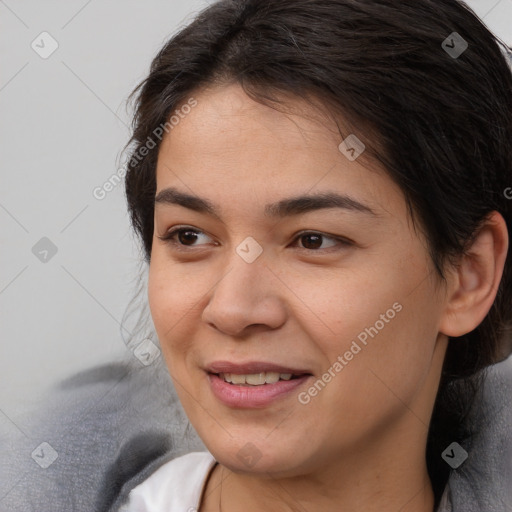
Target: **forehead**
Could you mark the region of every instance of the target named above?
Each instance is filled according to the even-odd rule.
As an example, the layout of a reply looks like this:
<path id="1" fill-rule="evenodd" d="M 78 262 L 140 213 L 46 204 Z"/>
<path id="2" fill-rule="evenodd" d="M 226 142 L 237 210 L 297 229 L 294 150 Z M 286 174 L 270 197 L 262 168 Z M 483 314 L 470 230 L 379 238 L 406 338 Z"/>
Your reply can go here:
<path id="1" fill-rule="evenodd" d="M 248 97 L 240 86 L 234 85 L 199 90 L 192 96 L 197 103 L 164 138 L 160 148 L 157 169 L 157 192 L 169 186 L 181 187 L 183 191 L 208 197 L 218 197 L 220 201 L 263 203 L 260 196 L 265 195 L 265 202 L 276 201 L 285 196 L 302 195 L 307 192 L 337 191 L 362 199 L 373 209 L 394 206 L 399 209 L 404 207 L 402 193 L 384 170 L 360 157 L 351 161 L 339 148 L 342 138 L 334 121 L 304 100 L 286 98 L 286 113 L 255 101 Z"/>
<path id="2" fill-rule="evenodd" d="M 194 95 L 197 104 L 164 139 L 164 146 L 173 146 L 173 139 L 179 138 L 175 145 L 194 147 L 194 152 L 188 155 L 189 159 L 200 158 L 215 158 L 219 155 L 244 158 L 257 156 L 253 152 L 256 148 L 262 160 L 270 150 L 275 159 L 294 152 L 302 159 L 312 152 L 324 153 L 327 148 L 331 148 L 330 155 L 337 154 L 331 150 L 337 148 L 339 135 L 333 122 L 309 104 L 297 98 L 285 98 L 286 104 L 278 106 L 279 110 L 252 100 L 238 84 L 231 84 L 223 87 L 211 87 L 197 91 Z M 288 113 L 282 111 L 281 106 L 292 111 Z M 240 142 L 244 142 L 244 146 L 240 147 Z"/>

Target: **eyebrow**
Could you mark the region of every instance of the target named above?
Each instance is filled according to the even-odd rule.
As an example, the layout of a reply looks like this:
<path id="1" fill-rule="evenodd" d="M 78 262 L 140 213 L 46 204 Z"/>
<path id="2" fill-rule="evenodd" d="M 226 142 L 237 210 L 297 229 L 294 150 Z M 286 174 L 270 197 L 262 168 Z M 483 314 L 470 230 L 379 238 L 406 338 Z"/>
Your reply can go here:
<path id="1" fill-rule="evenodd" d="M 271 217 L 284 217 L 301 214 L 317 210 L 331 208 L 336 208 L 378 216 L 377 213 L 368 206 L 354 199 L 347 195 L 329 192 L 305 195 L 283 199 L 277 202 L 265 205 L 265 215 Z M 200 197 L 183 192 L 171 187 L 171 188 L 162 189 L 155 197 L 155 205 L 159 204 L 166 205 L 179 205 L 200 213 L 205 213 L 213 216 L 220 220 L 220 208 L 216 206 L 208 200 Z"/>

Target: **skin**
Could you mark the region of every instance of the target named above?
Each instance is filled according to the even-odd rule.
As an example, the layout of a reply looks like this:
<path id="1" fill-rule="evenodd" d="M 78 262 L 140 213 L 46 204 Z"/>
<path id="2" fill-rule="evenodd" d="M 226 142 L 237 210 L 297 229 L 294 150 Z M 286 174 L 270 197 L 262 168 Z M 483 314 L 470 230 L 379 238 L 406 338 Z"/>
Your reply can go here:
<path id="1" fill-rule="evenodd" d="M 187 416 L 217 463 L 208 480 L 199 512 L 217 512 L 222 493 L 222 512 L 257 511 L 433 511 L 434 499 L 425 461 L 426 438 L 449 336 L 458 336 L 475 328 L 487 314 L 496 294 L 508 246 L 505 222 L 495 213 L 482 229 L 466 259 L 456 268 L 448 269 L 446 283 L 439 278 L 428 255 L 426 241 L 410 220 L 402 192 L 382 169 L 359 158 L 351 162 L 337 149 L 342 139 L 333 122 L 298 98 L 289 100 L 297 114 L 284 114 L 251 100 L 237 84 L 200 89 L 194 96 L 199 104 L 162 140 L 157 167 L 157 194 L 168 186 L 206 199 L 219 207 L 219 218 L 175 204 L 157 204 L 148 289 L 150 309 L 168 368 Z M 251 409 L 229 408 L 214 397 L 203 367 L 216 360 L 245 361 L 260 360 L 309 369 L 315 382 L 347 350 L 362 330 L 374 325 L 397 302 L 403 307 L 307 405 L 299 403 L 296 391 L 263 407 Z M 265 216 L 263 205 L 298 195 L 332 191 L 349 196 L 370 207 L 376 215 L 337 208 L 327 208 L 278 219 Z M 264 251 L 253 263 L 246 263 L 235 250 L 248 235 L 254 238 Z M 176 226 L 185 225 L 199 234 L 181 243 L 176 235 L 173 244 L 159 239 Z M 262 457 L 250 468 L 236 454 L 250 441 Z M 297 235 L 303 231 L 326 234 L 311 245 L 311 238 Z M 337 242 L 335 236 L 349 239 L 350 244 Z"/>

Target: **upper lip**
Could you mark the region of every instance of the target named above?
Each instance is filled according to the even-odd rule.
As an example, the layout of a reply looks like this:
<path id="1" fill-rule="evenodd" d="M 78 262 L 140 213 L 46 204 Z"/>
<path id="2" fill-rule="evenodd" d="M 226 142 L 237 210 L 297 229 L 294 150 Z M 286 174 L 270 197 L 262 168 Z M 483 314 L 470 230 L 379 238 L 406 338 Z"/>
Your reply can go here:
<path id="1" fill-rule="evenodd" d="M 210 373 L 215 373 L 254 374 L 256 373 L 271 372 L 296 375 L 311 374 L 308 370 L 301 368 L 294 368 L 269 362 L 259 361 L 252 361 L 244 363 L 235 363 L 228 361 L 215 361 L 204 368 Z"/>

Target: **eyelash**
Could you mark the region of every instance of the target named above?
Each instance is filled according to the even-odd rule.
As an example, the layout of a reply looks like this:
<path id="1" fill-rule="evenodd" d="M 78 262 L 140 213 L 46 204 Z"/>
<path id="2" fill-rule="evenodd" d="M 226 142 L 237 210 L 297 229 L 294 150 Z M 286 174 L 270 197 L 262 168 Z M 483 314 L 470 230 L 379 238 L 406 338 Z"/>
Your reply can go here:
<path id="1" fill-rule="evenodd" d="M 181 244 L 174 239 L 175 236 L 181 232 L 192 232 L 198 234 L 205 234 L 205 233 L 194 228 L 181 226 L 173 229 L 163 236 L 158 236 L 159 239 L 173 246 L 176 250 L 184 252 L 189 252 L 193 251 L 195 246 L 188 246 Z M 316 235 L 321 237 L 324 239 L 333 240 L 343 247 L 353 246 L 355 243 L 345 238 L 330 236 L 320 232 L 312 231 L 303 231 L 296 235 L 293 241 L 294 242 L 307 235 Z M 311 252 L 317 252 L 337 250 L 337 247 L 331 247 L 324 249 L 310 249 L 303 247 L 299 247 L 300 250 Z"/>

